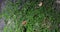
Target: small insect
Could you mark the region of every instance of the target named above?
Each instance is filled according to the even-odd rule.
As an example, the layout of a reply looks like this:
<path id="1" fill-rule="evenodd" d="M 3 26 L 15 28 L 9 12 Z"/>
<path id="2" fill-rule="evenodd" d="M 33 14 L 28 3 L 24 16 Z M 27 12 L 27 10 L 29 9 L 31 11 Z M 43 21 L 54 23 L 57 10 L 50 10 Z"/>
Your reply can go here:
<path id="1" fill-rule="evenodd" d="M 25 25 L 26 23 L 25 19 L 22 23 L 22 25 Z"/>
<path id="2" fill-rule="evenodd" d="M 41 2 L 37 5 L 42 6 L 44 4 Z"/>
<path id="3" fill-rule="evenodd" d="M 27 28 L 25 26 L 27 22 L 26 21 L 25 19 L 22 23 L 23 27 L 23 32 L 26 32 Z"/>

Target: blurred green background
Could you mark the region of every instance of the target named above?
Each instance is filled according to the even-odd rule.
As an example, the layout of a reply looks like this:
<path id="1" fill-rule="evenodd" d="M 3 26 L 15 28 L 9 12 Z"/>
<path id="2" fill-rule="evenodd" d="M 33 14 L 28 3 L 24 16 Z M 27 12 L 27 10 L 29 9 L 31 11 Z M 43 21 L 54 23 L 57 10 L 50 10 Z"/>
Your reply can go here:
<path id="1" fill-rule="evenodd" d="M 58 11 L 54 9 L 56 8 L 53 7 L 54 3 L 55 0 L 6 0 L 6 4 L 4 8 L 3 7 L 3 11 L 2 15 L 5 19 L 6 26 L 4 28 L 4 32 L 60 32 L 60 13 L 56 12 Z M 41 1 L 43 5 L 41 6 L 38 5 Z M 26 21 L 26 24 L 25 25 L 21 24 L 25 21 Z"/>

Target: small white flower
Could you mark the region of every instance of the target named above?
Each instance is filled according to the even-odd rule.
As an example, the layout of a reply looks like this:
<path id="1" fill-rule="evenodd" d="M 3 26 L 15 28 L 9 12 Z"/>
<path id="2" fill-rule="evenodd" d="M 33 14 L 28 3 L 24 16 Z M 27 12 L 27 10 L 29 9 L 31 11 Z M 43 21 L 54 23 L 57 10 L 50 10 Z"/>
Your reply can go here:
<path id="1" fill-rule="evenodd" d="M 43 3 L 41 2 L 37 5 L 42 6 Z"/>

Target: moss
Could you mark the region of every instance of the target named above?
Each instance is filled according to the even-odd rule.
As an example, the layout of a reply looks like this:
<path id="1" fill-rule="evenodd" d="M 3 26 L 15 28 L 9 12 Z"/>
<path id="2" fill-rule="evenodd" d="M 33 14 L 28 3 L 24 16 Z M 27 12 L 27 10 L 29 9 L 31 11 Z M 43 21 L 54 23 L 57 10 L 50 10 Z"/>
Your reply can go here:
<path id="1" fill-rule="evenodd" d="M 26 32 L 52 32 L 55 31 L 55 29 L 58 29 L 58 26 L 56 26 L 58 21 L 59 22 L 59 20 L 58 20 L 59 19 L 57 15 L 59 14 L 56 15 L 56 11 L 54 9 L 52 9 L 52 4 L 54 0 L 17 0 L 18 1 L 12 2 L 12 1 L 7 1 L 6 6 L 5 6 L 5 9 L 3 9 L 3 11 L 4 12 L 3 14 L 7 21 L 7 19 L 13 19 L 13 21 L 15 23 L 15 28 L 12 28 L 10 27 L 12 29 L 6 28 L 4 29 L 4 31 L 8 31 L 8 29 L 10 30 L 11 32 L 16 32 L 17 31 L 17 32 L 23 32 L 25 30 L 23 29 L 24 27 L 22 27 L 22 22 L 23 22 L 23 20 L 26 20 L 27 22 L 26 26 L 25 26 L 27 30 L 26 30 Z M 43 2 L 43 5 L 40 7 L 38 5 L 40 2 Z M 57 20 L 56 18 L 58 18 Z M 25 1 L 23 2 L 23 1 Z M 56 17 L 57 16 L 57 17 Z M 60 17 L 60 16 L 59 16 Z M 9 21 L 9 20 L 8 20 Z M 6 27 L 7 27 L 7 26 Z M 58 31 L 58 30 L 57 31 Z"/>

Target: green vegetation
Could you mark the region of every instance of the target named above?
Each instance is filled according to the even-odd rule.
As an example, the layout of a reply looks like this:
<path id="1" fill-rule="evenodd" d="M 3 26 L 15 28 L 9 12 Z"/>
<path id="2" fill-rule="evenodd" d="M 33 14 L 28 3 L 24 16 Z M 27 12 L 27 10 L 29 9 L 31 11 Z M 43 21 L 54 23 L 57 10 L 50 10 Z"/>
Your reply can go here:
<path id="1" fill-rule="evenodd" d="M 53 5 L 54 0 L 24 0 L 26 1 L 19 0 L 12 2 L 14 1 L 9 0 L 5 1 L 7 2 L 5 8 L 3 10 L 3 14 L 2 15 L 5 19 L 6 25 L 4 29 L 4 32 L 59 32 L 59 26 L 60 28 L 59 24 L 60 20 L 59 21 L 60 17 L 60 14 L 54 10 L 52 5 Z M 41 2 L 44 4 L 41 6 L 40 8 L 38 4 Z M 23 22 L 26 21 L 26 24 L 24 25 L 21 23 Z"/>

